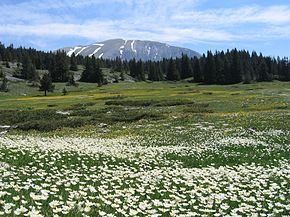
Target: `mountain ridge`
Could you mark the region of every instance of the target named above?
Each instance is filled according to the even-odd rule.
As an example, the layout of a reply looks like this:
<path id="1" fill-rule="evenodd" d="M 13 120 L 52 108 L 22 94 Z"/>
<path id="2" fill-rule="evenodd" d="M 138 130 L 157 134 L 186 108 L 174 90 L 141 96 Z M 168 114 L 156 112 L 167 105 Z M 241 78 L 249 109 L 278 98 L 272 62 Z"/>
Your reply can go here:
<path id="1" fill-rule="evenodd" d="M 87 56 L 93 56 L 93 54 L 96 58 L 113 59 L 118 57 L 123 60 L 138 59 L 145 61 L 149 60 L 158 61 L 164 59 L 174 58 L 181 57 L 183 53 L 190 57 L 200 57 L 201 55 L 197 52 L 187 48 L 180 47 L 168 45 L 168 44 L 155 41 L 139 40 L 110 39 L 105 41 L 100 42 L 96 42 L 88 45 L 79 45 L 72 47 L 66 47 L 59 49 L 65 51 L 69 57 L 74 53 L 77 57 L 78 55 Z"/>

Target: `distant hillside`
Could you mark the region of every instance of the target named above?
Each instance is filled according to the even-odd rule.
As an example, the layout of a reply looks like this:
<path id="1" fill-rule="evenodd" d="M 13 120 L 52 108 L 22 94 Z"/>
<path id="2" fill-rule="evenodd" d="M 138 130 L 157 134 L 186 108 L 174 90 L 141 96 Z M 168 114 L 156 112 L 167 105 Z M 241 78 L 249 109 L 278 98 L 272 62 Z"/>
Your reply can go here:
<path id="1" fill-rule="evenodd" d="M 171 46 L 167 44 L 158 42 L 151 41 L 131 40 L 113 39 L 88 45 L 84 46 L 78 46 L 61 48 L 60 50 L 64 50 L 69 57 L 74 53 L 77 57 L 78 55 L 87 56 L 95 56 L 96 58 L 113 59 L 117 57 L 121 58 L 123 60 L 130 60 L 134 58 L 138 60 L 140 59 L 144 61 L 151 60 L 157 61 L 166 58 L 166 59 L 180 57 L 184 54 L 190 57 L 198 57 L 202 56 L 197 52 L 186 48 Z"/>

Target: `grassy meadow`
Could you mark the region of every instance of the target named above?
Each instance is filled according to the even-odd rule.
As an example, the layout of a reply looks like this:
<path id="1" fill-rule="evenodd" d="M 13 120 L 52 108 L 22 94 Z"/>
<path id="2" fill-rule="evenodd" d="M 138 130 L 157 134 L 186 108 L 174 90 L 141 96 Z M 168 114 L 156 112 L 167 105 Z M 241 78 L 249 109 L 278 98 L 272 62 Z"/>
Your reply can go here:
<path id="1" fill-rule="evenodd" d="M 0 216 L 289 216 L 290 202 L 290 82 L 284 82 L 226 85 L 201 85 L 184 82 L 175 83 L 163 82 L 123 82 L 110 84 L 99 87 L 95 84 L 79 83 L 78 87 L 67 86 L 63 83 L 56 83 L 55 91 L 44 98 L 43 93 L 23 82 L 9 82 L 10 92 L 0 94 L 0 126 L 12 126 L 11 130 L 0 129 Z M 64 87 L 68 90 L 68 95 L 61 95 Z"/>

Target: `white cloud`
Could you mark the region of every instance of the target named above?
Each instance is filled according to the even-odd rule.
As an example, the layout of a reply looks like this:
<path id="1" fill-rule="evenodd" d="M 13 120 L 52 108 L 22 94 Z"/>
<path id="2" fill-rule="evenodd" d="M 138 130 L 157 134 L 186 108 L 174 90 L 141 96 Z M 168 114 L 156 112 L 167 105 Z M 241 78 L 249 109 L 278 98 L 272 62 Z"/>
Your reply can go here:
<path id="1" fill-rule="evenodd" d="M 45 44 L 43 38 L 75 37 L 80 37 L 95 41 L 105 40 L 111 38 L 141 39 L 180 43 L 192 43 L 195 41 L 212 43 L 219 42 L 228 42 L 248 40 L 263 40 L 273 37 L 290 37 L 289 23 L 290 23 L 290 6 L 272 6 L 268 7 L 252 6 L 237 8 L 224 8 L 212 10 L 198 10 L 197 6 L 206 0 L 169 0 L 165 2 L 162 0 L 141 0 L 137 1 L 131 0 L 109 0 L 106 2 L 115 3 L 119 3 L 123 5 L 122 10 L 131 12 L 117 19 L 113 16 L 110 18 L 95 19 L 93 18 L 80 20 L 77 14 L 72 13 L 70 14 L 60 13 L 61 9 L 84 10 L 88 10 L 95 9 L 97 14 L 101 10 L 104 3 L 102 0 L 74 0 L 76 1 L 65 0 L 61 1 L 57 0 L 32 0 L 27 2 L 13 5 L 1 5 L 0 10 L 0 35 L 23 36 L 36 36 L 43 39 L 38 41 L 39 46 Z M 251 24 L 255 25 L 252 29 Z"/>
<path id="2" fill-rule="evenodd" d="M 241 23 L 255 23 L 272 24 L 279 25 L 284 24 L 290 22 L 290 6 L 283 6 L 260 7 L 256 6 L 226 9 L 221 9 L 201 11 L 193 11 L 175 15 L 172 17 L 174 20 L 186 22 L 199 22 L 203 24 L 216 25 L 243 24 Z"/>

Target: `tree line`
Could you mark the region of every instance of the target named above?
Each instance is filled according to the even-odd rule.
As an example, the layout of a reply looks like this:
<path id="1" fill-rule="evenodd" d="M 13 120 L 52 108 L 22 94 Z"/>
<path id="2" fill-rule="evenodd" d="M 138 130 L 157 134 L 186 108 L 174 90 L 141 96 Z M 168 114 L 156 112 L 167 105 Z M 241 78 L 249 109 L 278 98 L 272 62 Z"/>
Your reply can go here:
<path id="1" fill-rule="evenodd" d="M 212 53 L 214 52 L 209 51 L 199 58 L 195 57 L 191 58 L 185 55 L 180 58 L 163 59 L 162 61 L 143 61 L 134 59 L 122 61 L 118 56 L 116 59 L 96 59 L 94 56 L 90 57 L 77 56 L 73 55 L 69 58 L 64 51 L 50 52 L 39 51 L 35 49 L 19 47 L 15 48 L 11 45 L 6 47 L 0 43 L 0 61 L 6 62 L 6 67 L 9 67 L 9 62 L 16 62 L 20 68 L 15 72 L 15 76 L 21 78 L 33 81 L 40 81 L 39 70 L 48 70 L 48 74 L 52 82 L 74 82 L 73 71 L 78 71 L 78 65 L 83 65 L 84 69 L 82 72 L 80 81 L 96 83 L 101 84 L 106 83 L 102 72 L 102 68 L 109 68 L 113 71 L 124 73 L 129 75 L 137 81 L 143 81 L 147 80 L 156 81 L 161 81 L 165 80 L 174 81 L 188 79 L 194 82 L 210 84 L 233 84 L 242 82 L 246 83 L 264 81 L 280 80 L 281 81 L 290 81 L 290 63 L 288 58 L 275 58 L 261 55 L 255 52 L 250 52 L 236 49 Z"/>

